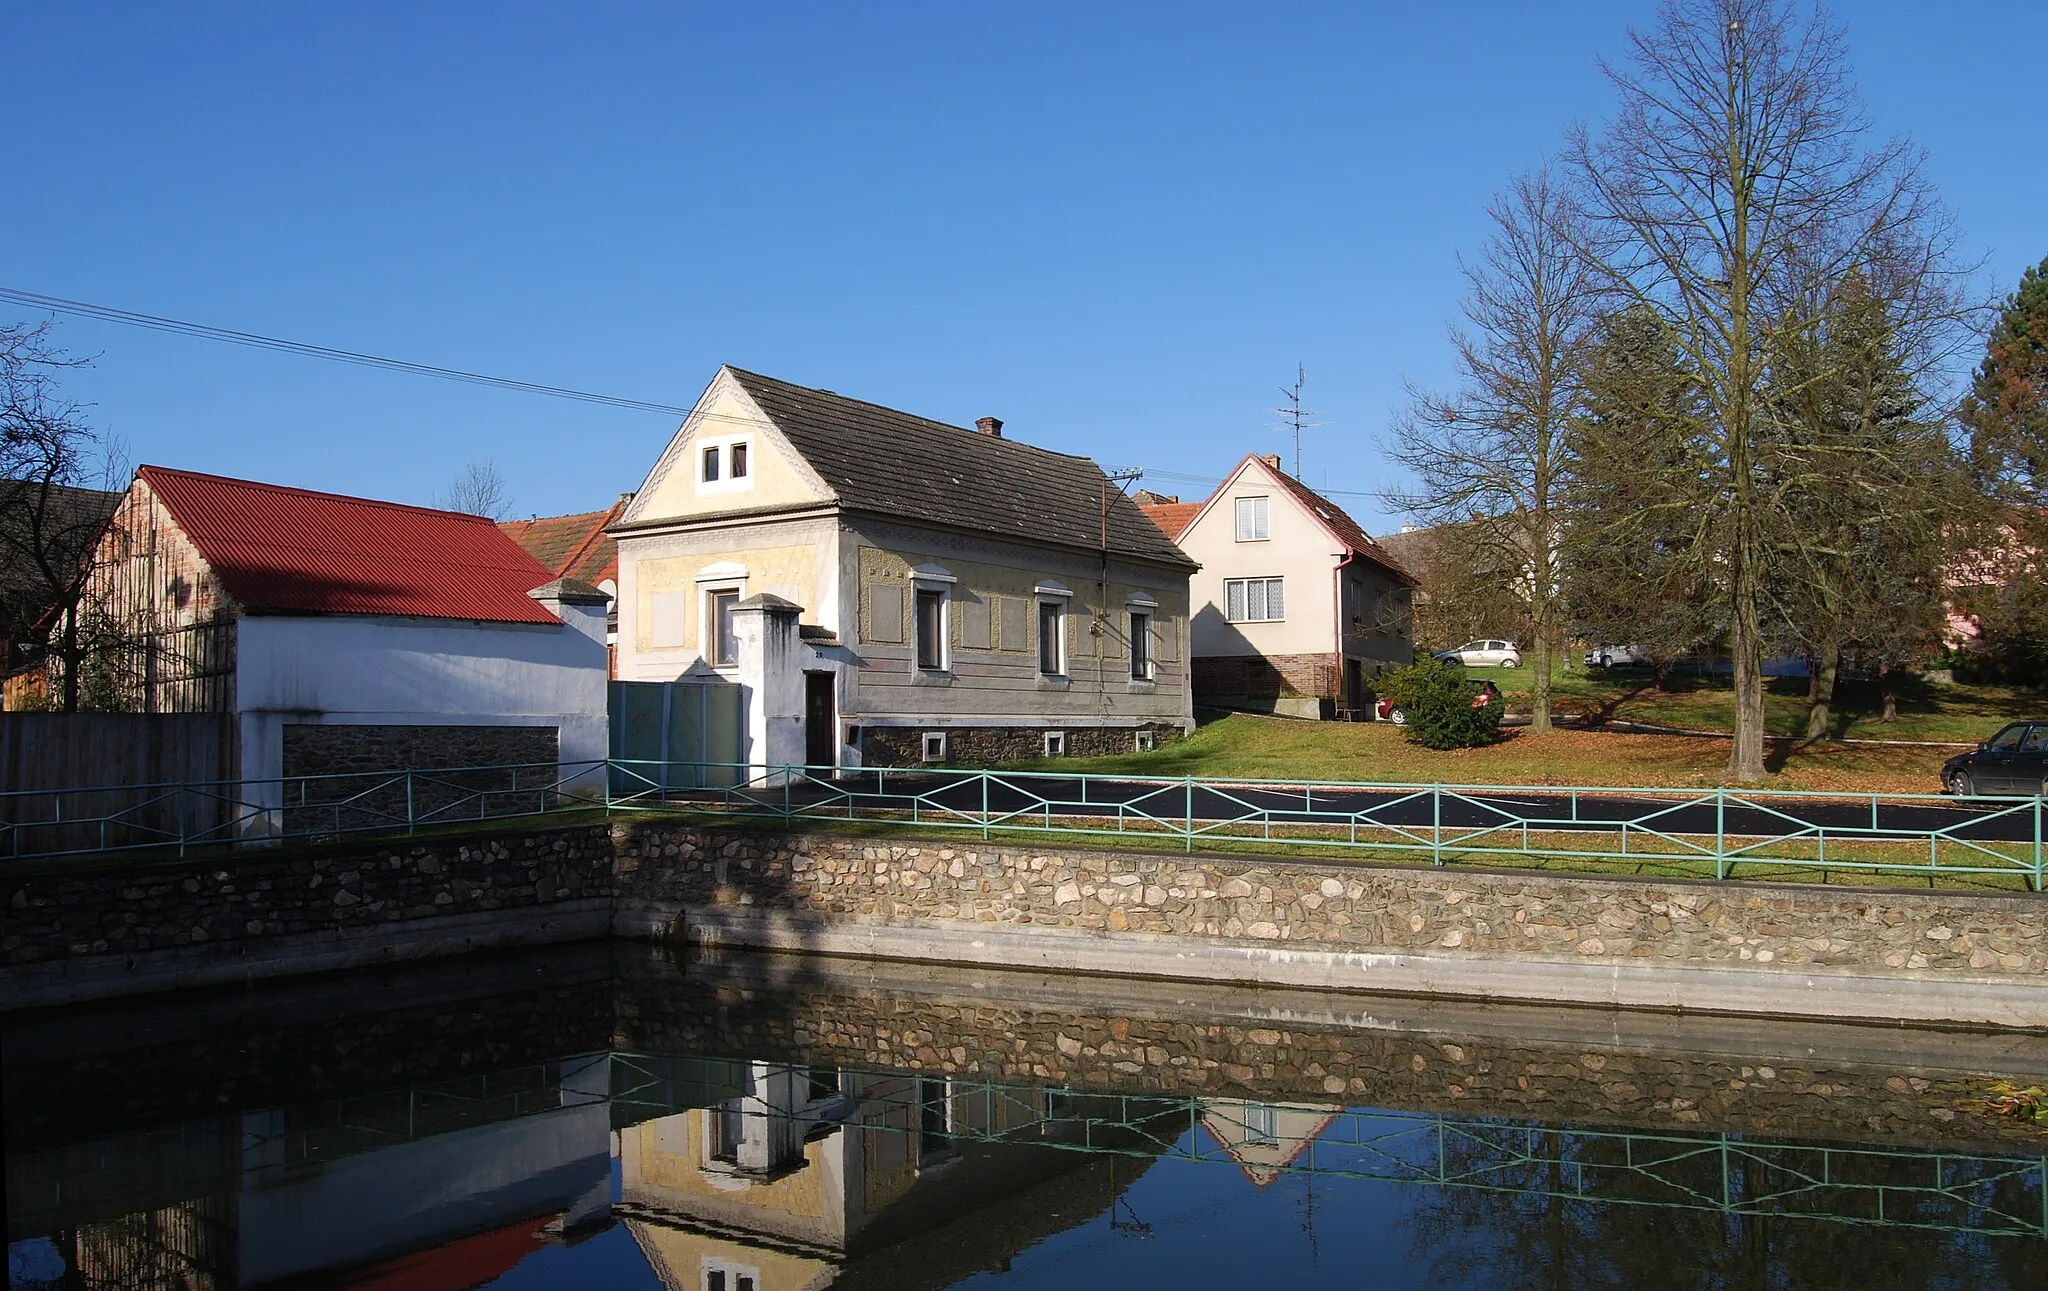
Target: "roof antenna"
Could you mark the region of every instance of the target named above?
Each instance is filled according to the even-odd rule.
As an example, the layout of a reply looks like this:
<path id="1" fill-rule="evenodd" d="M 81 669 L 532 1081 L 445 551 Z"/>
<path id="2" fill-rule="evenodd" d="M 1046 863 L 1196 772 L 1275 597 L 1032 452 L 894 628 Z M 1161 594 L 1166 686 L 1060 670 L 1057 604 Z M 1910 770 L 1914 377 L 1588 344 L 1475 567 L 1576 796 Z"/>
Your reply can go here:
<path id="1" fill-rule="evenodd" d="M 1294 478 L 1302 480 L 1301 449 L 1302 430 L 1326 426 L 1331 423 L 1314 419 L 1317 410 L 1302 408 L 1301 393 L 1305 380 L 1305 365 L 1297 363 L 1297 381 L 1290 387 L 1280 387 L 1281 394 L 1287 402 L 1282 406 L 1271 410 L 1285 419 L 1275 428 L 1292 431 L 1294 443 Z"/>

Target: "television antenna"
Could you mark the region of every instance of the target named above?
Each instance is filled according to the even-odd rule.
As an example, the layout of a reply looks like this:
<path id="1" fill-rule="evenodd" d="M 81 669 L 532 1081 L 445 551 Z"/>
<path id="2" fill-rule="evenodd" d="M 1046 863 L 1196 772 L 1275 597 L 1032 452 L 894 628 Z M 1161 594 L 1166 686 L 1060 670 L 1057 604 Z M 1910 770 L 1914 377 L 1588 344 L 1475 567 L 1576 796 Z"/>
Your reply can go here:
<path id="1" fill-rule="evenodd" d="M 1296 479 L 1302 479 L 1301 442 L 1303 430 L 1326 426 L 1331 423 L 1315 419 L 1317 410 L 1305 409 L 1300 401 L 1305 379 L 1305 365 L 1298 363 L 1296 380 L 1291 387 L 1283 386 L 1279 388 L 1285 402 L 1282 406 L 1269 410 L 1284 418 L 1277 428 L 1292 431 L 1294 445 L 1293 474 Z"/>

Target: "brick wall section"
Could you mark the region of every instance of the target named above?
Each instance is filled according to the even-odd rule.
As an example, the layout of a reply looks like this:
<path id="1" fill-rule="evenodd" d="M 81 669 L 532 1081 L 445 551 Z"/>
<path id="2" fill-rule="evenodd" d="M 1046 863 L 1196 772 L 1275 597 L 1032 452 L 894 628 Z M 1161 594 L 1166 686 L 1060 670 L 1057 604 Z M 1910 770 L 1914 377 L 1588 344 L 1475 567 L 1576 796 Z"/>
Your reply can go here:
<path id="1" fill-rule="evenodd" d="M 1180 727 L 1168 724 L 1154 724 L 1117 728 L 1097 727 L 1043 728 L 999 727 L 944 728 L 948 738 L 946 765 L 989 766 L 1044 757 L 1044 738 L 1048 729 L 1064 730 L 1067 756 L 1102 756 L 1134 752 L 1136 731 L 1151 730 L 1157 747 L 1181 736 Z M 862 754 L 865 765 L 895 767 L 922 765 L 922 728 L 866 727 L 862 735 Z"/>
<path id="2" fill-rule="evenodd" d="M 1330 653 L 1294 655 L 1206 656 L 1193 659 L 1192 684 L 1196 701 L 1289 698 L 1334 698 L 1341 682 Z"/>
<path id="3" fill-rule="evenodd" d="M 1448 869 L 1438 870 L 1023 848 L 979 842 L 891 842 L 818 835 L 719 833 L 666 824 L 628 822 L 619 833 L 621 894 L 650 902 L 788 909 L 817 915 L 1153 933 L 1227 943 L 1346 952 L 1404 952 L 1439 956 L 1684 965 L 1767 971 L 1830 969 L 2039 983 L 2048 968 L 2048 924 L 2040 898 L 1744 884 L 1692 884 Z"/>
<path id="4" fill-rule="evenodd" d="M 424 929 L 443 916 L 505 912 L 612 896 L 611 829 L 602 824 L 382 842 L 347 842 L 318 847 L 250 849 L 206 860 L 45 867 L 0 878 L 5 901 L 4 963 L 13 968 L 100 957 L 114 960 L 193 946 L 209 946 L 224 957 L 271 938 L 333 939 L 373 927 L 413 922 Z"/>
<path id="5" fill-rule="evenodd" d="M 2016 1144 L 2038 1152 L 2041 1132 L 2013 1118 L 1971 1112 L 1965 1105 L 1982 1090 L 1952 1071 L 1922 1074 L 1899 1066 L 1768 1064 L 1611 1045 L 1308 1024 L 1222 1024 L 1143 1010 L 1090 1014 L 987 1000 L 917 999 L 832 981 L 829 975 L 763 989 L 655 990 L 628 983 L 621 992 L 617 1048 L 726 1055 L 760 1060 L 889 1068 L 1022 1084 L 1069 1084 L 1089 1091 L 1371 1107 L 1424 1113 L 1524 1119 L 1592 1128 L 1753 1134 L 1768 1138 L 1867 1141 L 1874 1132 L 1895 1143 L 1995 1151 Z"/>

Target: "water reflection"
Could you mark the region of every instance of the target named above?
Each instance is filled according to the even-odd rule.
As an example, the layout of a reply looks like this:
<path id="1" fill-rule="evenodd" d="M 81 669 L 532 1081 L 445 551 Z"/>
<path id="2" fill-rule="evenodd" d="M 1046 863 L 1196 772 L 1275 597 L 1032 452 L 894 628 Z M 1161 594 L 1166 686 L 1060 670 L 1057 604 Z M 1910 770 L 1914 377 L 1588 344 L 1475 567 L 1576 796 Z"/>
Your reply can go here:
<path id="1" fill-rule="evenodd" d="M 1677 1091 L 1740 1083 L 1755 1066 L 1646 1044 L 1588 1047 L 1581 1019 L 1492 1014 L 1428 1049 L 1458 1055 L 1453 1094 L 1420 1094 L 1418 1020 L 1356 1017 L 1236 1029 L 1213 1000 L 1142 1007 L 1137 986 L 1104 986 L 1105 1008 L 1075 999 L 1014 1012 L 1002 992 L 1049 994 L 1053 982 L 926 978 L 916 991 L 830 964 L 745 977 L 607 950 L 516 961 L 458 985 L 412 975 L 7 1022 L 7 1185 L 11 1287 L 75 1288 L 655 1286 L 705 1291 L 1042 1285 L 1300 1283 L 1513 1287 L 2048 1286 L 2048 1171 L 2038 1138 L 1957 1111 L 1935 1066 L 1872 1066 L 1855 1035 L 1802 1034 L 1804 1110 L 1772 1094 L 1793 1136 L 1762 1127 L 1736 1097 L 1710 1117 Z M 1661 1074 L 1656 1125 L 1533 1117 L 1469 1098 L 1468 1087 L 1499 1078 L 1565 1090 L 1562 1053 L 1581 1069 Z M 1861 1089 L 1897 1089 L 1885 1135 L 1856 1130 L 1868 1108 L 1827 1106 Z M 1304 1097 L 1307 1089 L 1362 1079 L 1381 1099 Z M 1823 1065 L 1820 1040 L 1846 1054 Z"/>

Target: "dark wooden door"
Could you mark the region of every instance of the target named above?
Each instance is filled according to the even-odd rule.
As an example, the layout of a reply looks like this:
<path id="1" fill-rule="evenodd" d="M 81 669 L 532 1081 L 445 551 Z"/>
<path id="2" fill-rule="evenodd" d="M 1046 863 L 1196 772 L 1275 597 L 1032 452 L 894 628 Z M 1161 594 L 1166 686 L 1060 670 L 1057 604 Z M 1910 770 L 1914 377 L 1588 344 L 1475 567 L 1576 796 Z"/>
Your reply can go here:
<path id="1" fill-rule="evenodd" d="M 807 765 L 813 768 L 831 768 L 836 766 L 836 723 L 835 678 L 831 673 L 806 672 L 805 677 L 805 758 Z"/>

